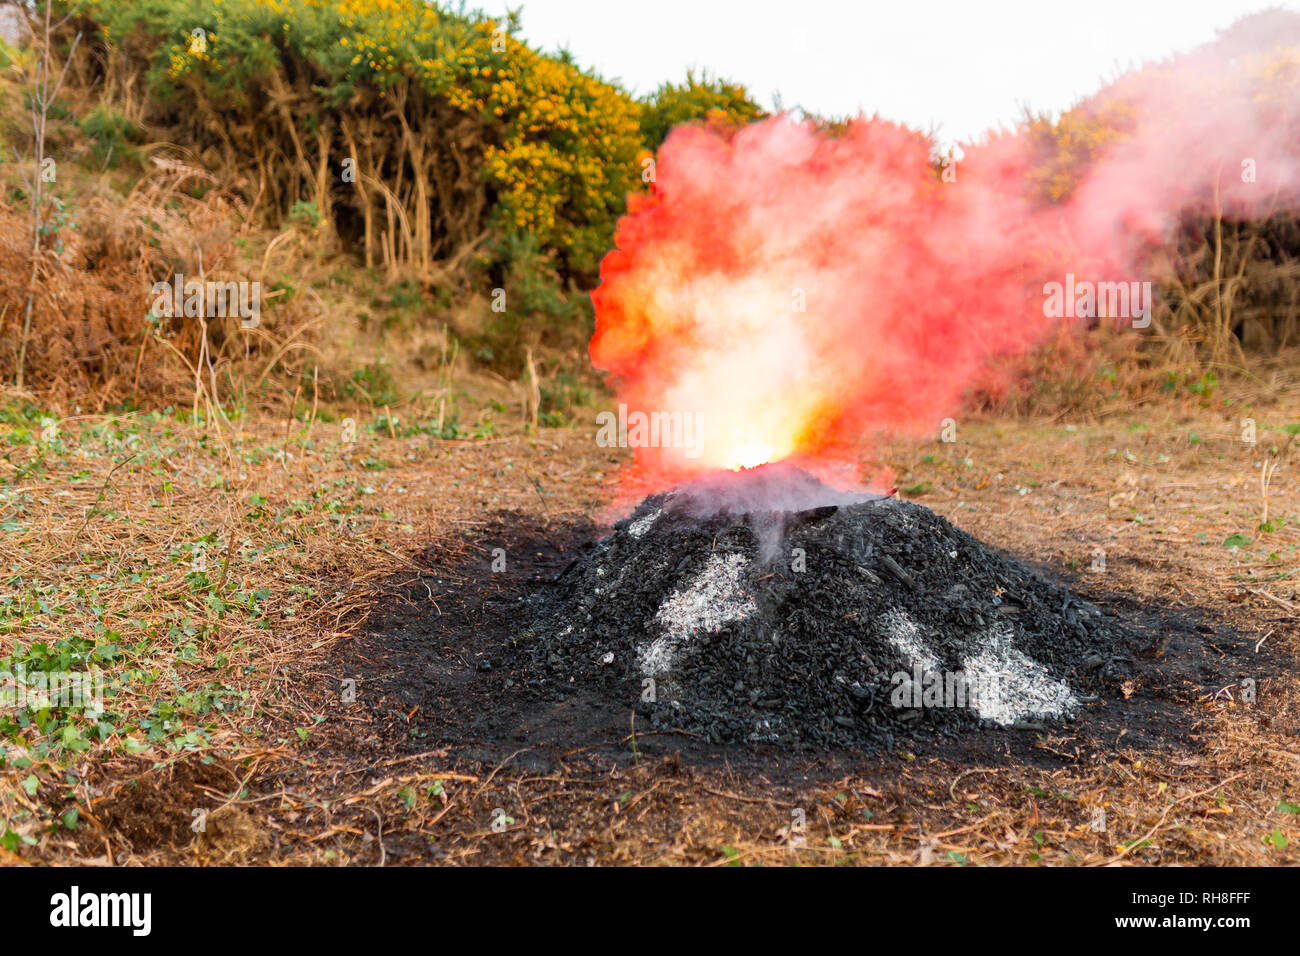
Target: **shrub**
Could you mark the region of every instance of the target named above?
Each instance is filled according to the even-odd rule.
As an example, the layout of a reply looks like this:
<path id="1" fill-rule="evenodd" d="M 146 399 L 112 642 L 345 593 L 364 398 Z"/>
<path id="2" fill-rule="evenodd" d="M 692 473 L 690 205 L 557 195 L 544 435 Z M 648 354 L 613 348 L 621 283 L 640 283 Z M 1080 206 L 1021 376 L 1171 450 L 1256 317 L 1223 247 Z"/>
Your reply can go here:
<path id="1" fill-rule="evenodd" d="M 78 125 L 84 134 L 92 140 L 91 155 L 96 166 L 110 165 L 116 167 L 127 159 L 137 162 L 141 153 L 134 147 L 144 141 L 144 130 L 126 116 L 101 102 L 89 113 L 79 121 Z"/>
<path id="2" fill-rule="evenodd" d="M 563 348 L 578 346 L 589 338 L 595 321 L 590 297 L 571 286 L 566 291 L 553 259 L 542 247 L 536 235 L 530 232 L 511 231 L 493 246 L 491 271 L 499 288 L 506 290 L 505 310 L 491 313 L 490 320 L 473 344 L 476 358 L 516 374 L 522 371 L 526 349 L 542 345 Z"/>
<path id="3" fill-rule="evenodd" d="M 650 99 L 641 119 L 641 132 L 646 145 L 650 150 L 657 150 L 673 127 L 683 124 L 700 121 L 722 126 L 738 126 L 762 118 L 766 115 L 762 108 L 750 99 L 744 87 L 705 75 L 697 79 L 693 72 L 688 72 L 686 80 L 683 84 L 664 83 Z"/>
<path id="4" fill-rule="evenodd" d="M 290 218 L 297 203 L 313 202 L 324 221 L 364 246 L 367 264 L 431 270 L 488 232 L 532 231 L 565 275 L 593 280 L 628 191 L 639 187 L 640 105 L 622 89 L 578 68 L 565 58 L 540 54 L 514 38 L 515 17 L 501 24 L 475 13 L 451 13 L 423 0 L 224 0 L 153 0 L 125 5 L 115 0 L 85 0 L 87 24 L 101 33 L 86 80 L 121 68 L 123 50 L 133 52 L 129 68 L 144 75 L 152 98 L 150 119 L 219 160 L 226 172 L 264 183 L 278 219 Z M 352 178 L 341 175 L 344 158 L 352 163 Z"/>

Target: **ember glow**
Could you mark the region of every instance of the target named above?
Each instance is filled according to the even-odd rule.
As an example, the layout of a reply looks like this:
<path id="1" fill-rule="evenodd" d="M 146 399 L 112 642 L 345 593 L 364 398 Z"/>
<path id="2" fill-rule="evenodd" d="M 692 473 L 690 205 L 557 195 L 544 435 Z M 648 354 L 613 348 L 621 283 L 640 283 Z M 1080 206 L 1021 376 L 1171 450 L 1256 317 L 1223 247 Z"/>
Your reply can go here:
<path id="1" fill-rule="evenodd" d="M 760 443 L 737 446 L 724 456 L 724 461 L 733 470 L 738 470 L 753 468 L 771 462 L 778 457 L 774 446 Z"/>
<path id="2" fill-rule="evenodd" d="M 782 115 L 729 134 L 697 126 L 676 129 L 661 148 L 651 195 L 633 197 L 593 296 L 598 319 L 590 353 L 630 409 L 696 415 L 702 443 L 692 458 L 673 446 L 637 447 L 626 489 L 641 493 L 668 487 L 701 471 L 745 468 L 786 459 L 840 485 L 862 482 L 860 460 L 879 434 L 935 432 L 975 383 L 995 382 L 1005 364 L 1077 318 L 1044 307 L 1044 288 L 1076 274 L 1115 284 L 1148 279 L 1150 251 L 1169 238 L 1180 214 L 1211 209 L 1242 216 L 1300 208 L 1300 138 L 1294 103 L 1300 63 L 1300 17 L 1275 12 L 1246 20 L 1211 46 L 1126 76 L 1093 99 L 1096 107 L 1122 103 L 1123 134 L 1098 153 L 1066 202 L 1048 202 L 1030 186 L 1044 159 L 1028 133 L 998 133 L 966 146 L 950 177 L 943 176 L 924 136 L 881 119 L 857 120 L 838 136 Z M 1254 180 L 1238 174 L 1249 157 Z"/>

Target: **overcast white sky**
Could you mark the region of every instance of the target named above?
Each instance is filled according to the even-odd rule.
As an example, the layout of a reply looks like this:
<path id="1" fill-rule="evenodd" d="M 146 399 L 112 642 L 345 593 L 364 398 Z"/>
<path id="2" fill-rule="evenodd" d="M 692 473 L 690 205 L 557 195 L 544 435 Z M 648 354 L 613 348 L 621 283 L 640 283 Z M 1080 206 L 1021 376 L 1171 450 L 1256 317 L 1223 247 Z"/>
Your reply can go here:
<path id="1" fill-rule="evenodd" d="M 470 4 L 496 16 L 522 4 L 522 37 L 545 50 L 568 47 L 580 63 L 643 94 L 667 80 L 682 80 L 688 68 L 702 68 L 743 84 L 769 110 L 776 101 L 832 116 L 874 112 L 924 129 L 937 128 L 943 142 L 975 137 L 989 128 L 1013 123 L 1025 106 L 1059 113 L 1125 67 L 1198 45 L 1241 16 L 1275 5 L 1297 10 L 1300 0 L 1087 0 L 1067 4 L 1044 0 L 630 0 L 470 0 Z"/>

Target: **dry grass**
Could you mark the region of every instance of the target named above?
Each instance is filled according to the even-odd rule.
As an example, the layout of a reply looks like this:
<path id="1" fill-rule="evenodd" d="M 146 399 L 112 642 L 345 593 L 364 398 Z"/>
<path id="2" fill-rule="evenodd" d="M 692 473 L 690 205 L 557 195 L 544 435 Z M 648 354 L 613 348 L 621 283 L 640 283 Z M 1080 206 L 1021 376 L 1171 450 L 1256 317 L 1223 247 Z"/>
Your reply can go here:
<path id="1" fill-rule="evenodd" d="M 21 443 L 22 423 L 6 425 L 2 502 L 5 607 L 0 652 L 86 636 L 118 645 L 122 655 L 100 666 L 134 677 L 108 705 L 114 729 L 101 736 L 73 717 L 72 750 L 29 730 L 27 748 L 11 744 L 0 793 L 0 829 L 9 862 L 232 862 L 376 864 L 380 862 L 829 863 L 1295 863 L 1300 775 L 1295 669 L 1271 666 L 1259 674 L 1259 701 L 1242 703 L 1234 686 L 1206 695 L 1189 714 L 1186 750 L 1143 753 L 1118 738 L 1108 752 L 1074 760 L 1068 730 L 1038 741 L 1055 763 L 962 762 L 904 753 L 805 786 L 721 768 L 654 761 L 612 772 L 532 773 L 511 763 L 485 769 L 444 751 L 406 757 L 386 743 L 363 707 L 323 710 L 316 691 L 337 681 L 319 670 L 335 642 L 358 640 L 363 608 L 383 599 L 427 541 L 503 507 L 551 515 L 602 508 L 617 461 L 576 429 L 448 442 L 363 429 L 357 446 L 340 445 L 341 425 L 260 419 L 201 436 L 189 424 L 137 418 L 64 420 L 61 449 Z M 1219 613 L 1285 663 L 1296 653 L 1300 532 L 1291 436 L 1275 429 L 1300 420 L 1300 402 L 1286 393 L 1254 409 L 1260 444 L 1241 442 L 1238 406 L 1201 408 L 1195 398 L 1087 421 L 991 419 L 959 423 L 957 443 L 898 443 L 882 455 L 923 502 L 985 539 L 1070 574 L 1106 551 L 1105 589 Z M 1279 466 L 1266 487 L 1272 532 L 1258 530 L 1266 506 L 1259 478 L 1266 459 Z M 209 807 L 209 828 L 195 835 L 183 823 L 196 806 Z M 207 573 L 193 573 L 190 548 L 207 535 Z M 792 846 L 789 825 L 796 807 L 808 820 L 804 843 Z M 489 825 L 498 806 L 514 819 L 500 834 Z M 1253 539 L 1235 552 L 1222 544 L 1233 533 Z M 1092 830 L 1093 809 L 1106 810 L 1106 832 Z"/>
<path id="2" fill-rule="evenodd" d="M 315 270 L 303 267 L 304 238 L 292 229 L 278 237 L 279 258 L 256 247 L 266 239 L 250 226 L 243 204 L 203 171 L 185 163 L 154 156 L 148 173 L 123 195 L 103 185 L 81 184 L 49 243 L 40 256 L 30 344 L 24 362 L 28 391 L 55 406 L 101 410 L 123 404 L 214 403 L 260 394 L 274 371 L 278 390 L 285 375 L 299 375 L 307 368 L 326 307 L 310 285 L 287 288 L 281 277 L 287 273 L 309 281 Z M 263 303 L 257 327 L 242 328 L 239 314 L 200 318 L 151 318 L 155 282 L 171 282 L 176 274 L 192 281 L 261 282 Z M 0 380 L 15 381 L 18 358 L 17 345 L 32 253 L 22 244 L 19 209 L 6 207 L 0 196 L 0 331 L 16 345 L 0 349 Z M 285 261 L 283 252 L 296 250 L 298 254 Z"/>
<path id="3" fill-rule="evenodd" d="M 1161 283 L 1161 301 L 1153 320 L 1153 329 L 1168 361 L 1183 365 L 1201 362 L 1207 367 L 1245 364 L 1246 356 L 1295 346 L 1300 328 L 1300 298 L 1297 293 L 1297 280 L 1300 276 L 1300 237 L 1294 217 L 1274 215 L 1253 223 L 1225 221 L 1220 216 L 1184 224 L 1171 248 L 1162 251 L 1159 258 L 1167 260 L 1168 279 Z"/>

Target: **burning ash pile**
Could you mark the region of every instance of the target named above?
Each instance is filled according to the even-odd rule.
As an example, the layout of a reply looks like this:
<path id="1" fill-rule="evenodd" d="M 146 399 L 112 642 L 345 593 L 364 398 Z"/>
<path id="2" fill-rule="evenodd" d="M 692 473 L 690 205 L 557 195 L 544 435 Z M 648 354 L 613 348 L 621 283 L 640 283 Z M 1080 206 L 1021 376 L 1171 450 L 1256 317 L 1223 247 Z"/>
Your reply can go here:
<path id="1" fill-rule="evenodd" d="M 635 707 L 647 727 L 693 731 L 713 742 L 763 743 L 789 747 L 890 747 L 896 735 L 929 726 L 948 732 L 985 725 L 1013 726 L 1068 719 L 1127 674 L 1130 634 L 1106 613 L 1014 561 L 998 554 L 924 507 L 890 498 L 837 491 L 790 464 L 777 464 L 705 477 L 649 499 L 538 596 L 534 628 L 521 644 L 533 686 L 560 694 L 594 684 L 612 703 Z"/>
<path id="2" fill-rule="evenodd" d="M 695 125 L 677 128 L 660 148 L 650 193 L 632 198 L 602 265 L 591 357 L 615 385 L 620 405 L 618 445 L 635 449 L 619 493 L 628 501 L 658 491 L 538 599 L 534 632 L 523 644 L 534 682 L 562 694 L 575 685 L 599 685 L 613 702 L 639 706 L 654 726 L 692 730 L 714 740 L 809 745 L 890 744 L 898 730 L 929 722 L 950 731 L 982 721 L 1002 726 L 1067 719 L 1124 673 L 1131 633 L 1101 611 L 911 503 L 834 491 L 815 477 L 857 482 L 877 436 L 930 434 L 976 390 L 998 396 L 1014 382 L 1016 361 L 1046 342 L 1104 320 L 1137 335 L 1152 323 L 1152 284 L 1179 278 L 1164 254 L 1190 216 L 1247 222 L 1300 212 L 1294 86 L 1300 16 L 1275 10 L 1246 20 L 1188 55 L 1126 73 L 1053 130 L 1099 143 L 1092 157 L 1044 192 L 1043 141 L 1032 125 L 966 143 L 939 175 L 929 138 L 879 118 L 853 120 L 837 131 L 784 114 L 734 130 Z M 679 442 L 654 433 L 655 418 L 692 425 Z"/>

